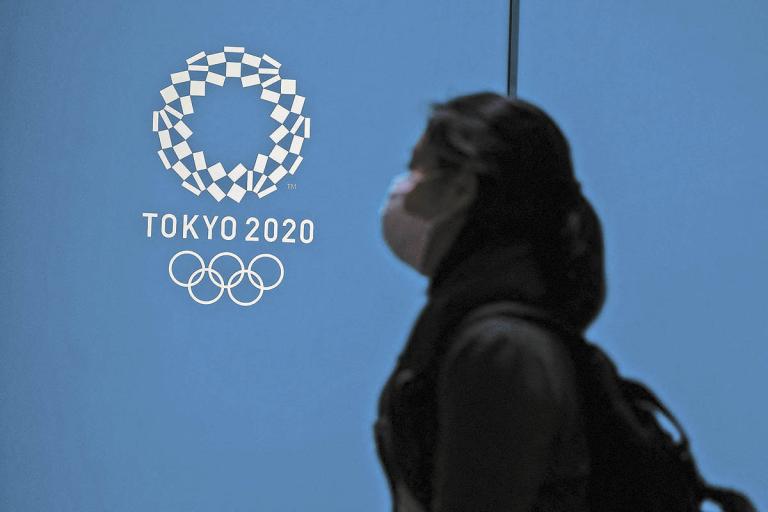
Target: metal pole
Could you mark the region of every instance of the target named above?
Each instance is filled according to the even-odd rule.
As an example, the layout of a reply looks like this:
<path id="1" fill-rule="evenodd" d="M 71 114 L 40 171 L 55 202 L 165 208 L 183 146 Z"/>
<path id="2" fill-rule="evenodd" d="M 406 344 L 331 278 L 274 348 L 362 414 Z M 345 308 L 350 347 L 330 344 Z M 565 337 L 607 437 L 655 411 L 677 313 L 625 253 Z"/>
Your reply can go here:
<path id="1" fill-rule="evenodd" d="M 509 27 L 508 52 L 507 94 L 511 97 L 516 97 L 517 93 L 518 57 L 519 23 L 519 0 L 510 0 L 509 5 Z"/>

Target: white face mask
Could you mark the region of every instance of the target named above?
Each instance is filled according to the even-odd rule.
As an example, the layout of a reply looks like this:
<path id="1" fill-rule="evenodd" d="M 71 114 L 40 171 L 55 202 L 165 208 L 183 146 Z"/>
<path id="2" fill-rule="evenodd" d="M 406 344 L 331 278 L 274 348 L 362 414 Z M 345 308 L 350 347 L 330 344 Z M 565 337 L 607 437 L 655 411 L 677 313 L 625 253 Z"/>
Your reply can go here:
<path id="1" fill-rule="evenodd" d="M 425 276 L 431 276 L 442 259 L 448 251 L 465 222 L 467 201 L 455 201 L 451 204 L 439 205 L 422 205 L 426 208 L 437 206 L 435 213 L 428 218 L 408 211 L 405 204 L 408 196 L 423 187 L 438 187 L 443 186 L 434 178 L 420 180 L 407 173 L 402 173 L 394 178 L 390 187 L 387 200 L 381 210 L 381 216 L 384 239 L 397 257 Z"/>

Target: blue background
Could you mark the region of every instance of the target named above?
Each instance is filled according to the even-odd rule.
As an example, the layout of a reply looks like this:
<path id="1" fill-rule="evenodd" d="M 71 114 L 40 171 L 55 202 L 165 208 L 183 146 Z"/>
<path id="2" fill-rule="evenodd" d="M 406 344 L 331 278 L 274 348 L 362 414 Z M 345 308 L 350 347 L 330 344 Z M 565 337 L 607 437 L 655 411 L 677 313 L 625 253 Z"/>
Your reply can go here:
<path id="1" fill-rule="evenodd" d="M 0 236 L 3 258 L 0 267 L 0 509 L 27 511 L 389 510 L 389 499 L 370 433 L 377 397 L 423 300 L 426 282 L 391 256 L 379 237 L 378 210 L 390 179 L 405 168 L 411 147 L 423 127 L 430 102 L 481 89 L 505 90 L 506 2 L 348 2 L 323 2 L 5 2 L 0 5 L 0 43 L 5 50 L 6 71 L 0 75 Z M 716 482 L 736 484 L 750 492 L 762 508 L 768 504 L 764 432 L 768 431 L 761 390 L 766 388 L 768 318 L 764 300 L 768 177 L 762 148 L 768 115 L 765 96 L 768 7 L 761 3 L 690 2 L 621 6 L 595 2 L 524 2 L 521 11 L 520 96 L 538 102 L 558 120 L 571 141 L 578 174 L 605 223 L 609 277 L 609 302 L 591 332 L 629 373 L 648 380 L 686 424 L 704 473 Z M 228 45 L 269 53 L 283 63 L 284 76 L 296 79 L 313 124 L 293 191 L 284 187 L 260 201 L 251 195 L 240 204 L 191 195 L 160 163 L 150 120 L 171 73 L 184 68 L 186 57 Z M 285 262 L 286 280 L 250 309 L 223 300 L 209 307 L 196 304 L 167 278 L 167 260 L 180 249 L 194 249 L 207 258 L 224 250 L 247 256 L 268 250 Z M 228 164 L 253 159 L 274 124 L 266 121 L 267 106 L 248 91 L 229 84 L 197 100 L 189 123 L 196 142 Z M 234 215 L 242 223 L 247 216 L 314 220 L 316 241 L 308 245 L 147 238 L 141 212 Z"/>

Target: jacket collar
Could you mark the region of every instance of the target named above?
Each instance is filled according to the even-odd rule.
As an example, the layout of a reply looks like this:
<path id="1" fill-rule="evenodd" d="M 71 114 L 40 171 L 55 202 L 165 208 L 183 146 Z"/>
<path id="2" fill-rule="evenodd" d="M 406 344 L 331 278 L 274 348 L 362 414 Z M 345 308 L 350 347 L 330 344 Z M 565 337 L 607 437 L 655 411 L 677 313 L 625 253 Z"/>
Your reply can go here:
<path id="1" fill-rule="evenodd" d="M 502 299 L 506 290 L 511 298 L 524 298 L 530 301 L 542 302 L 546 291 L 544 281 L 533 254 L 531 242 L 524 241 L 499 246 L 487 246 L 471 253 L 435 279 L 430 282 L 428 293 L 430 300 L 441 300 L 450 296 L 456 299 L 472 302 L 486 296 Z"/>

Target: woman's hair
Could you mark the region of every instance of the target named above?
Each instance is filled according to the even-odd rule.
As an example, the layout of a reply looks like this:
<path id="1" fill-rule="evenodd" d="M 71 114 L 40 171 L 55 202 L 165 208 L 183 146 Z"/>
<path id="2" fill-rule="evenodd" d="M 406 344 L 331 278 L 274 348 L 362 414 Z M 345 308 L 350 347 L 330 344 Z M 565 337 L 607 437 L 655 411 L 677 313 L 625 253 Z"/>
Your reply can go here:
<path id="1" fill-rule="evenodd" d="M 435 275 L 435 279 L 457 261 L 481 246 L 507 244 L 523 239 L 531 242 L 545 279 L 548 301 L 580 328 L 584 328 L 595 319 L 605 300 L 604 248 L 600 222 L 574 175 L 568 142 L 555 122 L 543 111 L 530 103 L 488 92 L 456 97 L 446 103 L 435 103 L 424 134 L 414 149 L 410 166 L 440 172 L 470 172 L 478 176 L 478 195 L 469 212 L 467 223 Z"/>

